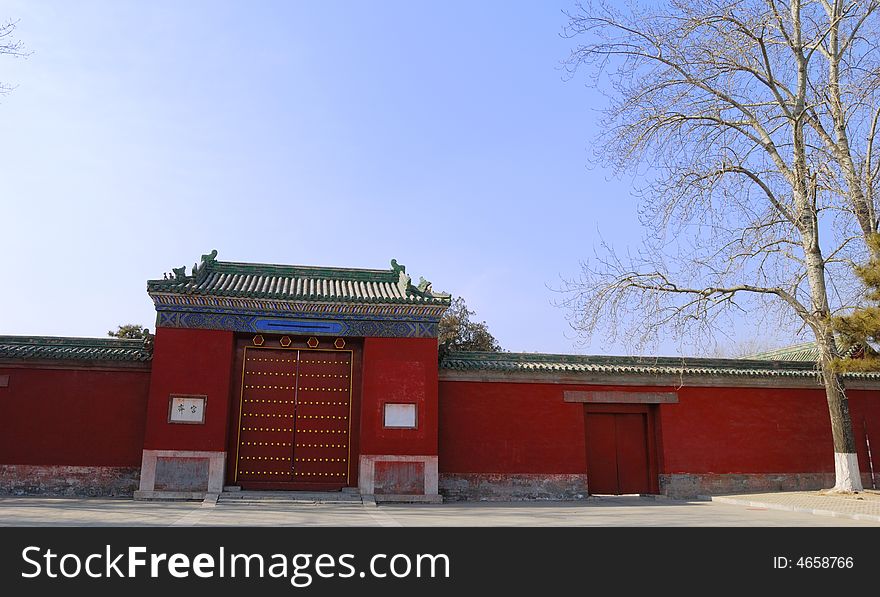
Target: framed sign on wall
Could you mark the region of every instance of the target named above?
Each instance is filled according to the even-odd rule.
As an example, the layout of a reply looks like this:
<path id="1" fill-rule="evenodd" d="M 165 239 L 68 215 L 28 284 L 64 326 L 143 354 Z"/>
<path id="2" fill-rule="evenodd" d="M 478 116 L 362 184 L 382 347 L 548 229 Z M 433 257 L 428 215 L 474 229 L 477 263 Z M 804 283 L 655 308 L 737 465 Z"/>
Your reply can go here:
<path id="1" fill-rule="evenodd" d="M 417 426 L 417 418 L 416 405 L 409 403 L 386 403 L 384 406 L 384 427 L 389 428 L 415 429 Z"/>
<path id="2" fill-rule="evenodd" d="M 169 408 L 168 423 L 193 424 L 204 424 L 207 396 L 205 395 L 195 395 L 171 394 L 169 397 Z"/>

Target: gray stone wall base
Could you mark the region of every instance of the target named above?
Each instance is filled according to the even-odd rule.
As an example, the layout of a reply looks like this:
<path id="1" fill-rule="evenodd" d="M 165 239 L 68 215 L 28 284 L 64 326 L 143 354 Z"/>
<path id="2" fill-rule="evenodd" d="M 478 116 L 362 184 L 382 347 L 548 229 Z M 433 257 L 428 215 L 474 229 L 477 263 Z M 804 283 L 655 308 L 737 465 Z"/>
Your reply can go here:
<path id="1" fill-rule="evenodd" d="M 226 452 L 217 451 L 153 450 L 143 450 L 139 490 L 135 498 L 140 499 L 152 499 L 147 497 L 162 491 L 169 496 L 176 494 L 200 494 L 203 498 L 206 493 L 220 493 L 223 489 L 225 473 Z"/>
<path id="2" fill-rule="evenodd" d="M 428 503 L 435 504 L 443 502 L 443 496 L 436 494 L 430 495 L 408 494 L 375 494 L 370 498 L 376 503 Z"/>
<path id="3" fill-rule="evenodd" d="M 86 497 L 111 497 L 120 496 L 131 497 L 139 485 L 140 467 L 80 466 L 0 464 L 0 495 L 32 495 Z"/>
<path id="4" fill-rule="evenodd" d="M 380 495 L 384 496 L 384 501 L 393 501 L 395 496 L 429 496 L 424 501 L 438 500 L 438 457 L 434 455 L 363 455 L 359 456 L 359 490 L 362 495 L 375 495 L 378 502 Z"/>
<path id="5" fill-rule="evenodd" d="M 587 475 L 583 474 L 526 474 L 504 473 L 440 473 L 439 478 L 439 491 L 446 501 L 472 500 L 479 501 L 559 500 L 578 500 L 588 498 Z"/>
<path id="6" fill-rule="evenodd" d="M 700 474 L 676 473 L 676 474 L 660 474 L 660 483 L 661 493 L 671 498 L 692 499 L 702 495 L 718 495 L 736 493 L 750 493 L 803 490 L 816 490 L 833 487 L 834 483 L 834 473 L 772 473 Z M 866 474 L 864 480 L 869 481 Z"/>
<path id="7" fill-rule="evenodd" d="M 204 501 L 209 495 L 214 496 L 220 494 L 209 494 L 205 492 L 166 491 L 139 491 L 134 492 L 133 496 L 135 500 L 150 501 Z"/>

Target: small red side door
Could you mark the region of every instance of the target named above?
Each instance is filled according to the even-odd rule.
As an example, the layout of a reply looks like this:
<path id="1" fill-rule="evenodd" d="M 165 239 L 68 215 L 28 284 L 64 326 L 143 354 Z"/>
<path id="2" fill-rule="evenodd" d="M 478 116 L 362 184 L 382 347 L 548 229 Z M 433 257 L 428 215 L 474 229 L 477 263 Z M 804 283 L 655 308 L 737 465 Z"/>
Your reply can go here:
<path id="1" fill-rule="evenodd" d="M 650 493 L 649 487 L 646 418 L 646 414 L 615 414 L 615 418 L 618 494 Z"/>
<path id="2" fill-rule="evenodd" d="M 618 481 L 616 447 L 615 414 L 607 414 L 589 413 L 586 417 L 586 431 L 588 462 L 588 489 L 591 494 L 618 494 Z"/>
<path id="3" fill-rule="evenodd" d="M 651 487 L 648 434 L 648 413 L 624 413 L 592 412 L 586 411 L 586 436 L 588 468 L 588 487 L 591 494 L 619 494 L 652 493 Z"/>

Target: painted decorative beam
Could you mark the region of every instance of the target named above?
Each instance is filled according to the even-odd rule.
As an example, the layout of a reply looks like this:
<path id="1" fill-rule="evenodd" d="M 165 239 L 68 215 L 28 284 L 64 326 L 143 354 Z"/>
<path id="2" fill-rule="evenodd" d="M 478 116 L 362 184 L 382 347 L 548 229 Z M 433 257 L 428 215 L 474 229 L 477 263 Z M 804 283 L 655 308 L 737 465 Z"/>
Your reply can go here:
<path id="1" fill-rule="evenodd" d="M 177 312 L 173 311 L 158 311 L 156 327 L 214 329 L 255 333 L 297 333 L 328 336 L 436 338 L 438 334 L 438 324 L 434 321 L 400 321 L 329 319 L 323 320 L 258 316 L 243 314 Z"/>

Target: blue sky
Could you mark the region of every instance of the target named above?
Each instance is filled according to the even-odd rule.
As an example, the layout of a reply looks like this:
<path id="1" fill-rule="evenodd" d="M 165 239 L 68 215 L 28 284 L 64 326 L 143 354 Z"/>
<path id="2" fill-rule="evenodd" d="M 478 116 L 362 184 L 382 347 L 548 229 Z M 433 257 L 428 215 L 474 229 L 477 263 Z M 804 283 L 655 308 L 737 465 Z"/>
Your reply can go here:
<path id="1" fill-rule="evenodd" d="M 583 346 L 554 302 L 560 277 L 574 277 L 599 241 L 597 231 L 620 248 L 637 244 L 640 235 L 630 180 L 612 180 L 608 172 L 586 166 L 603 98 L 579 79 L 566 82 L 559 67 L 574 42 L 561 38 L 566 2 L 513 2 L 35 2 L 5 1 L 0 18 L 19 19 L 18 36 L 33 53 L 26 61 L 0 57 L 0 80 L 17 85 L 15 92 L 0 99 L 0 248 L 4 290 L 0 295 L 0 334 L 102 335 L 121 322 L 138 322 L 153 328 L 155 316 L 144 283 L 217 248 L 220 260 L 384 268 L 396 257 L 414 277 L 425 276 L 439 289 L 463 296 L 506 349 L 519 351 L 619 353 L 626 349 L 596 339 Z M 660 352 L 675 353 L 678 347 L 669 341 Z"/>

